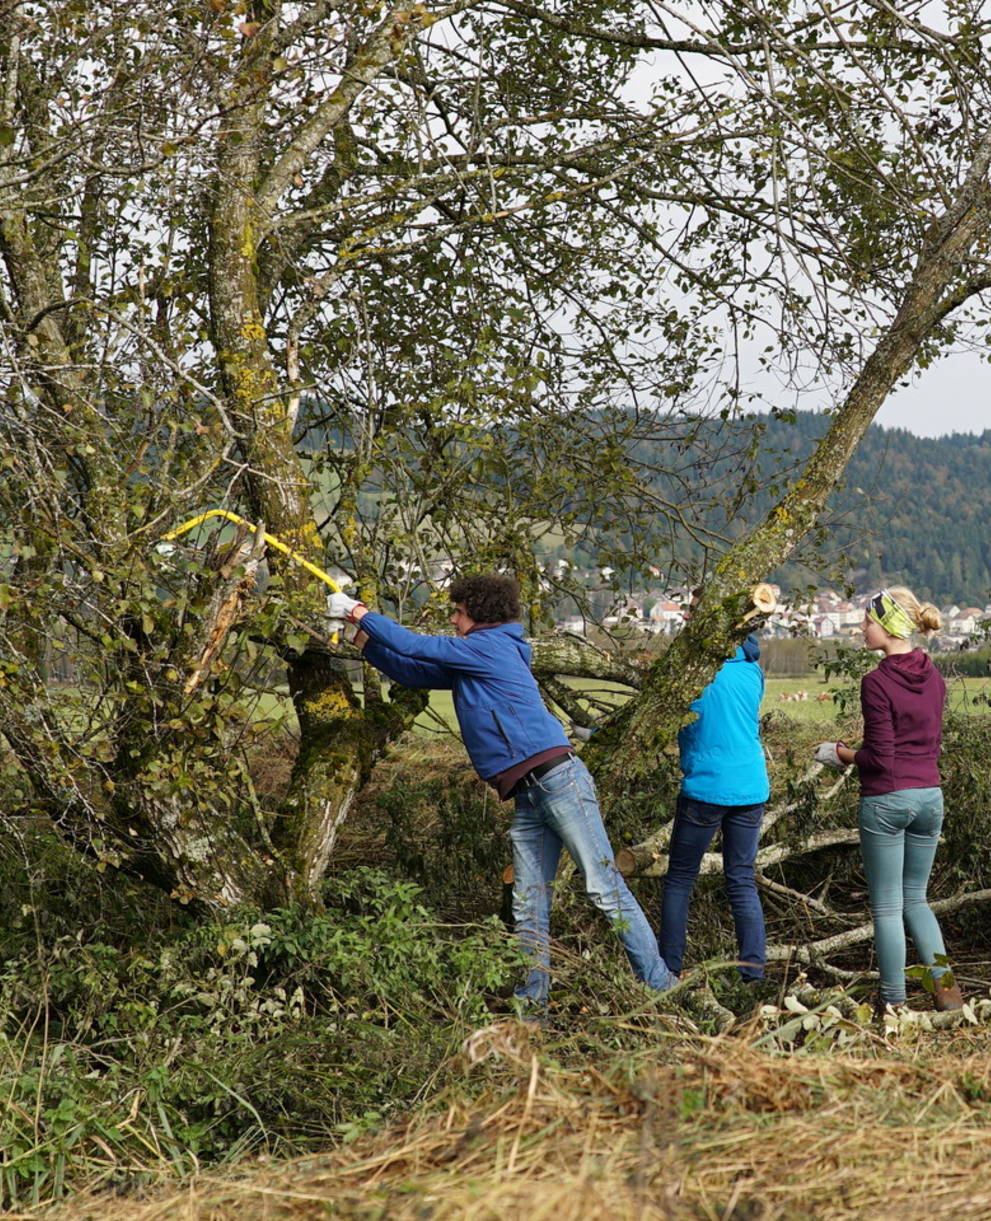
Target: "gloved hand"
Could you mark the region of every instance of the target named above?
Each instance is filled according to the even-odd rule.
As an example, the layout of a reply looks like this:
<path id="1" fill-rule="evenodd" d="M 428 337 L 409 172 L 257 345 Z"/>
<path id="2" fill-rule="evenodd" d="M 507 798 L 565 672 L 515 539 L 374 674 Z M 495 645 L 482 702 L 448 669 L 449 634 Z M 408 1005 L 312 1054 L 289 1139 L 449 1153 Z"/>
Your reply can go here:
<path id="1" fill-rule="evenodd" d="M 837 751 L 838 742 L 822 742 L 817 747 L 815 753 L 815 761 L 834 769 L 841 770 L 847 765 L 840 758 Z"/>
<path id="2" fill-rule="evenodd" d="M 352 613 L 356 607 L 364 605 L 359 601 L 339 591 L 329 594 L 326 601 L 327 613 L 331 620 L 350 620 Z"/>

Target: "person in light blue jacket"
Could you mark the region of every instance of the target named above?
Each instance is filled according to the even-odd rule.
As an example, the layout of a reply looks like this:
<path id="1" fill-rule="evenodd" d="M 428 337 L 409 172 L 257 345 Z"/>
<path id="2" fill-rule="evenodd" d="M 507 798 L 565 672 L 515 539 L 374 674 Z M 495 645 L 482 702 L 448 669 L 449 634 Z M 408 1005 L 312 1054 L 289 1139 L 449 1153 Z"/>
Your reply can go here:
<path id="1" fill-rule="evenodd" d="M 721 667 L 715 677 L 690 707 L 698 718 L 680 731 L 678 740 L 683 778 L 677 805 L 662 898 L 659 946 L 669 969 L 677 974 L 682 968 L 690 901 L 702 859 L 716 831 L 721 830 L 724 874 L 735 930 L 742 979 L 753 982 L 763 977 L 766 952 L 764 917 L 755 882 L 755 861 L 769 785 L 764 753 L 759 734 L 759 711 L 764 691 L 764 677 L 758 663 L 760 651 L 755 637 L 750 636 Z"/>
<path id="2" fill-rule="evenodd" d="M 546 709 L 530 668 L 531 650 L 519 621 L 519 589 L 514 579 L 497 575 L 475 575 L 460 579 L 450 586 L 455 636 L 431 636 L 413 632 L 340 593 L 327 598 L 331 615 L 361 625 L 356 641 L 367 661 L 391 678 L 409 687 L 450 689 L 462 737 L 476 772 L 504 799 L 516 802 L 511 832 L 514 868 L 513 913 L 517 934 L 532 964 L 526 981 L 515 991 L 525 1008 L 544 1009 L 549 991 L 549 930 L 552 889 L 562 847 L 571 854 L 583 878 L 588 897 L 612 923 L 638 979 L 661 992 L 673 982 L 646 917 L 615 865 L 589 771 L 574 753 L 559 721 Z"/>

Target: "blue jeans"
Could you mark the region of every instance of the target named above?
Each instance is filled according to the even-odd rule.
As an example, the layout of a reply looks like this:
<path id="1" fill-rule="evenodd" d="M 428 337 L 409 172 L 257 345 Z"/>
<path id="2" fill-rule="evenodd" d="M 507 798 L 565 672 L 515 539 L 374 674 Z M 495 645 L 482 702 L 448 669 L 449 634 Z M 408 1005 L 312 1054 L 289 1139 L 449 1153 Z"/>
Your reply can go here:
<path id="1" fill-rule="evenodd" d="M 933 966 L 936 955 L 946 955 L 940 927 L 925 895 L 943 821 L 943 796 L 940 787 L 901 790 L 878 796 L 861 797 L 859 813 L 860 840 L 869 893 L 881 986 L 881 1000 L 896 1005 L 906 1000 L 905 966 L 906 956 L 905 929 L 911 936 L 921 961 L 932 968 L 934 977 L 942 975 L 946 968 Z"/>
<path id="2" fill-rule="evenodd" d="M 702 859 L 717 829 L 721 829 L 724 873 L 729 901 L 734 920 L 741 974 L 746 981 L 763 978 L 766 953 L 765 923 L 754 875 L 754 866 L 765 805 L 728 806 L 698 801 L 681 794 L 678 799 L 662 899 L 660 949 L 671 970 L 678 973 L 682 967 L 690 902 Z"/>
<path id="3" fill-rule="evenodd" d="M 637 978 L 658 991 L 671 987 L 672 977 L 658 951 L 656 938 L 643 912 L 614 863 L 613 854 L 600 813 L 593 781 L 585 765 L 577 757 L 563 761 L 515 797 L 515 816 L 510 830 L 514 867 L 513 914 L 517 933 L 533 965 L 524 984 L 517 988 L 514 995 L 542 1007 L 549 993 L 549 928 L 553 886 L 562 847 L 568 850 L 581 874 L 588 897 L 613 924 Z"/>

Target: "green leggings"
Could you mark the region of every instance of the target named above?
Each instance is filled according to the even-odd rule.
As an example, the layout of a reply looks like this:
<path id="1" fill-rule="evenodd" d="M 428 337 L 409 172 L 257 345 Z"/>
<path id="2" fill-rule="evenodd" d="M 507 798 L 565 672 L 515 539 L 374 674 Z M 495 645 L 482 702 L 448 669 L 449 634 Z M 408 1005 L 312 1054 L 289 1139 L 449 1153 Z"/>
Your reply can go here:
<path id="1" fill-rule="evenodd" d="M 943 796 L 940 787 L 920 789 L 904 789 L 879 796 L 861 797 L 859 822 L 860 840 L 869 890 L 883 1002 L 896 1004 L 906 1000 L 905 968 L 906 954 L 905 929 L 911 936 L 921 961 L 932 968 L 934 976 L 942 975 L 946 968 L 934 966 L 936 957 L 946 952 L 939 924 L 927 901 L 926 892 L 943 818 Z"/>

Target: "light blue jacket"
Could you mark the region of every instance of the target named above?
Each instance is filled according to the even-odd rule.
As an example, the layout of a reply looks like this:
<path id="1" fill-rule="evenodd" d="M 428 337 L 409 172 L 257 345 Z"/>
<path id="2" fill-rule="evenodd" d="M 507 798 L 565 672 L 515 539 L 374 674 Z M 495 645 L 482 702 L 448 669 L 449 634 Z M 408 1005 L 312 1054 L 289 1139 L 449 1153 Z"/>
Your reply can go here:
<path id="1" fill-rule="evenodd" d="M 764 691 L 764 677 L 755 657 L 760 655 L 756 642 L 747 641 L 747 647 L 742 647 L 722 665 L 713 680 L 690 706 L 699 718 L 678 733 L 682 774 L 682 794 L 696 800 L 719 805 L 755 805 L 765 802 L 770 794 L 765 758 L 759 735 L 759 711 Z"/>
<path id="2" fill-rule="evenodd" d="M 555 747 L 570 745 L 561 723 L 546 709 L 530 668 L 532 650 L 523 637 L 522 625 L 515 622 L 477 628 L 464 637 L 434 636 L 413 633 L 380 614 L 371 612 L 362 617 L 359 627 L 370 637 L 363 651 L 369 662 L 392 679 L 412 688 L 450 689 L 465 746 L 478 775 L 487 780 L 542 751 Z"/>

